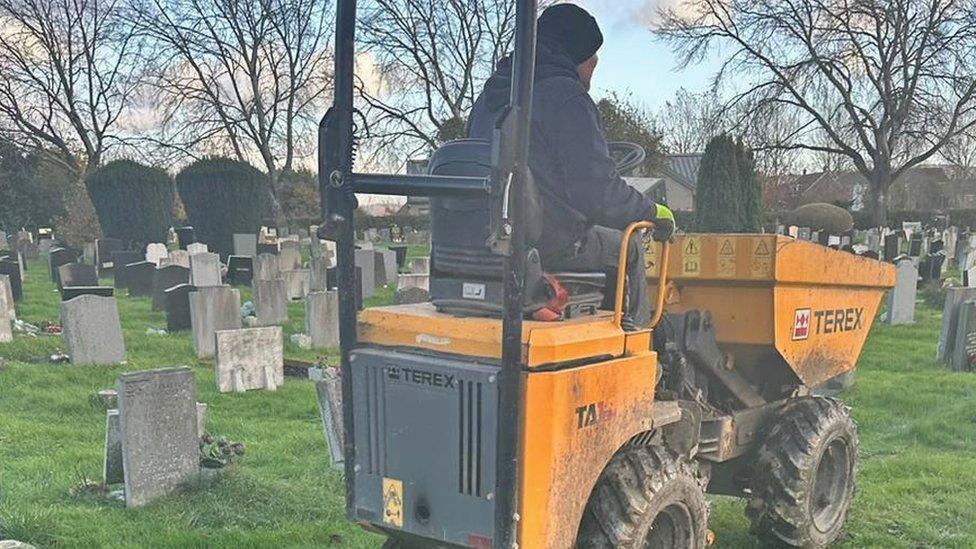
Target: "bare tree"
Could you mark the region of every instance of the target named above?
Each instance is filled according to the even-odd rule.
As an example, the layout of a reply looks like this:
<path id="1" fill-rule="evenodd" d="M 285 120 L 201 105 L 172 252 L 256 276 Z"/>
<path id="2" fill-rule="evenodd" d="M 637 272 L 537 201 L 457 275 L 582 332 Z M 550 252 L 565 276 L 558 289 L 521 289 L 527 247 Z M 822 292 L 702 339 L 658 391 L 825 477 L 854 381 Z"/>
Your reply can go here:
<path id="1" fill-rule="evenodd" d="M 360 96 L 366 107 L 372 148 L 393 155 L 410 155 L 435 148 L 438 144 L 464 135 L 467 116 L 486 79 L 511 47 L 514 28 L 514 3 L 509 0 L 374 0 L 364 7 L 361 40 L 365 54 L 375 62 L 382 82 L 363 82 L 359 87 Z"/>
<path id="2" fill-rule="evenodd" d="M 716 77 L 719 81 L 737 83 L 739 91 L 732 102 L 747 100 L 794 109 L 802 116 L 801 125 L 811 131 L 799 133 L 786 147 L 845 156 L 870 183 L 871 207 L 877 225 L 886 221 L 886 195 L 892 183 L 910 168 L 932 157 L 950 140 L 972 128 L 976 94 L 973 51 L 976 46 L 976 1 L 966 0 L 691 0 L 680 11 L 666 11 L 657 33 L 669 41 L 685 62 L 698 61 L 717 45 L 730 53 Z M 820 132 L 828 138 L 827 144 L 813 141 Z"/>
<path id="3" fill-rule="evenodd" d="M 256 0 L 250 3 L 221 0 L 134 0 L 128 18 L 135 29 L 153 43 L 152 57 L 145 60 L 154 74 L 149 82 L 165 101 L 166 113 L 158 143 L 192 155 L 217 151 L 228 153 L 242 161 L 258 161 L 269 175 L 274 215 L 281 215 L 277 198 L 280 174 L 293 170 L 297 157 L 313 149 L 315 118 L 331 80 L 329 72 L 331 23 L 329 0 Z"/>
<path id="4" fill-rule="evenodd" d="M 101 164 L 108 150 L 120 141 L 115 131 L 135 86 L 133 57 L 138 47 L 131 33 L 116 18 L 117 2 L 113 0 L 0 0 L 0 126 L 7 137 L 20 145 L 45 154 L 62 163 L 80 180 Z"/>
<path id="5" fill-rule="evenodd" d="M 668 152 L 674 154 L 683 154 L 702 153 L 710 140 L 728 129 L 729 121 L 726 116 L 723 103 L 716 92 L 712 90 L 695 94 L 681 87 L 670 100 L 666 101 L 657 114 L 657 126 Z"/>

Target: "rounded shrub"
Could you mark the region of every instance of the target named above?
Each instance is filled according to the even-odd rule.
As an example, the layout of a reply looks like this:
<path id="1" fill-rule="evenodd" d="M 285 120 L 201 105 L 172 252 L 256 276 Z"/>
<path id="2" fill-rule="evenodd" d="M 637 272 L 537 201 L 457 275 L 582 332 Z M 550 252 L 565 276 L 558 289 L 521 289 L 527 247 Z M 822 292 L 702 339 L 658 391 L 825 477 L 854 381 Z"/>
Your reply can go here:
<path id="1" fill-rule="evenodd" d="M 266 175 L 249 164 L 226 158 L 210 158 L 198 161 L 185 168 L 176 177 L 177 188 L 185 209 L 188 223 L 194 227 L 197 240 L 207 244 L 210 249 L 224 256 L 233 253 L 233 233 L 257 233 L 260 229 L 268 191 L 268 180 Z"/>
<path id="2" fill-rule="evenodd" d="M 86 180 L 86 186 L 104 235 L 130 242 L 165 242 L 168 230 L 172 224 L 172 214 L 174 199 L 173 179 L 163 170 L 143 165 L 130 160 L 118 160 L 109 163 L 91 173 Z"/>
<path id="3" fill-rule="evenodd" d="M 854 225 L 854 220 L 850 212 L 835 205 L 824 203 L 812 203 L 800 207 L 790 213 L 787 217 L 790 224 L 800 227 L 808 227 L 817 231 L 824 231 L 833 235 L 838 235 L 850 231 Z"/>

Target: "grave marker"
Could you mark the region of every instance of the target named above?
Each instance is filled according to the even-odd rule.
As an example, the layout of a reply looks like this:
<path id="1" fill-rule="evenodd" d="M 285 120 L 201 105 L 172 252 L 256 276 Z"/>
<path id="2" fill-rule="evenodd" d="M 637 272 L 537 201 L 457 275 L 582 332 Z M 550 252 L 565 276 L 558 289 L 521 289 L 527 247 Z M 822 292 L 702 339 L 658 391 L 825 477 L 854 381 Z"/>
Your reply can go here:
<path id="1" fill-rule="evenodd" d="M 257 254 L 257 235 L 248 233 L 235 233 L 233 237 L 234 256 L 255 257 Z"/>
<path id="2" fill-rule="evenodd" d="M 253 282 L 252 296 L 255 307 L 257 326 L 268 326 L 284 324 L 288 321 L 287 306 L 287 288 L 283 279 L 279 278 L 272 280 L 257 280 Z"/>
<path id="3" fill-rule="evenodd" d="M 307 295 L 305 303 L 305 332 L 311 338 L 312 348 L 317 349 L 339 347 L 339 320 L 338 313 L 339 305 L 337 291 L 323 291 L 321 292 L 311 292 Z"/>
<path id="4" fill-rule="evenodd" d="M 0 343 L 6 343 L 13 340 L 13 336 L 11 323 L 13 319 L 13 314 L 14 306 L 12 296 L 12 292 L 10 289 L 9 277 L 6 275 L 0 275 Z"/>
<path id="5" fill-rule="evenodd" d="M 192 326 L 190 311 L 190 293 L 196 291 L 197 287 L 190 284 L 181 284 L 170 288 L 165 291 L 166 295 L 165 301 L 166 305 L 167 325 L 167 330 L 171 332 L 191 330 Z"/>
<path id="6" fill-rule="evenodd" d="M 187 253 L 191 256 L 198 254 L 209 253 L 208 245 L 201 243 L 195 242 L 188 245 L 186 249 Z"/>
<path id="7" fill-rule="evenodd" d="M 217 386 L 220 392 L 242 392 L 255 389 L 275 390 L 284 382 L 283 353 L 283 329 L 279 326 L 248 328 L 233 330 L 220 330 L 215 333 Z"/>
<path id="8" fill-rule="evenodd" d="M 169 253 L 165 244 L 159 243 L 149 243 L 146 249 L 145 260 L 153 263 L 159 266 L 162 260 L 168 257 Z"/>
<path id="9" fill-rule="evenodd" d="M 216 286 L 222 285 L 221 267 L 218 254 L 206 252 L 200 252 L 190 256 L 190 282 L 197 287 Z"/>
<path id="10" fill-rule="evenodd" d="M 250 256 L 243 256 L 233 255 L 228 257 L 228 265 L 227 278 L 228 284 L 234 286 L 251 285 L 253 278 L 253 265 L 254 259 Z"/>
<path id="11" fill-rule="evenodd" d="M 278 259 L 276 255 L 262 253 L 257 256 L 254 261 L 253 279 L 256 281 L 261 280 L 272 280 L 281 278 L 281 271 L 279 267 Z"/>
<path id="12" fill-rule="evenodd" d="M 14 301 L 20 301 L 22 298 L 22 280 L 18 263 L 8 259 L 0 259 L 0 275 L 8 275 L 11 291 Z"/>
<path id="13" fill-rule="evenodd" d="M 59 290 L 65 287 L 80 286 L 99 286 L 99 281 L 95 265 L 91 265 L 76 263 L 65 264 L 58 267 Z"/>
<path id="14" fill-rule="evenodd" d="M 956 335 L 958 328 L 959 307 L 962 302 L 976 299 L 976 288 L 963 288 L 955 287 L 945 289 L 945 302 L 943 307 L 941 331 L 937 351 L 937 360 L 948 361 L 954 348 Z"/>
<path id="15" fill-rule="evenodd" d="M 241 329 L 241 304 L 239 291 L 228 286 L 212 286 L 198 289 L 190 293 L 189 300 L 194 349 L 198 358 L 206 358 L 214 355 L 214 333 L 219 330 Z"/>
<path id="16" fill-rule="evenodd" d="M 60 303 L 60 317 L 62 329 L 62 338 L 72 364 L 78 365 L 95 364 L 117 364 L 125 361 L 125 350 L 121 324 L 115 297 L 103 297 L 91 295 L 82 295 Z"/>
<path id="17" fill-rule="evenodd" d="M 896 284 L 889 294 L 887 323 L 891 325 L 909 324 L 914 322 L 914 316 L 917 292 L 918 271 L 913 262 L 906 258 L 898 261 L 896 267 Z"/>
<path id="18" fill-rule="evenodd" d="M 152 311 L 164 311 L 166 307 L 165 301 L 166 295 L 166 290 L 175 286 L 189 283 L 190 279 L 190 270 L 180 265 L 170 264 L 157 268 L 154 273 L 152 297 Z"/>
<path id="19" fill-rule="evenodd" d="M 300 252 L 297 249 L 289 247 L 281 250 L 278 255 L 278 259 L 279 271 L 284 272 L 299 269 L 302 267 L 302 260 Z"/>
<path id="20" fill-rule="evenodd" d="M 156 267 L 155 263 L 148 261 L 142 261 L 125 265 L 125 281 L 129 296 L 153 296 L 153 284 L 155 275 Z"/>
<path id="21" fill-rule="evenodd" d="M 143 261 L 144 255 L 139 252 L 126 250 L 128 251 L 115 251 L 111 253 L 111 262 L 113 266 L 114 288 L 127 288 L 126 278 L 126 265 Z"/>
<path id="22" fill-rule="evenodd" d="M 307 269 L 294 269 L 296 270 L 282 271 L 282 277 L 285 281 L 287 300 L 303 300 L 307 294 L 310 283 L 310 271 Z"/>

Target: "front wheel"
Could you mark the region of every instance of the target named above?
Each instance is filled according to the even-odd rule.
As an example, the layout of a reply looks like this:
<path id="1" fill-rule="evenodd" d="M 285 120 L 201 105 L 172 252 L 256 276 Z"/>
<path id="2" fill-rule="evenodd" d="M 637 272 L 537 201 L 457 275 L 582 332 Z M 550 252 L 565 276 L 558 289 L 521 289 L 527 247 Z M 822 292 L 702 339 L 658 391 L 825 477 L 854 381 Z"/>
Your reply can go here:
<path id="1" fill-rule="evenodd" d="M 704 495 L 704 479 L 699 475 L 694 461 L 682 457 L 664 448 L 652 446 L 640 446 L 626 449 L 616 455 L 601 475 L 587 503 L 577 540 L 578 549 L 605 548 L 695 549 L 705 547 L 707 539 L 707 506 Z"/>
<path id="2" fill-rule="evenodd" d="M 754 533 L 766 544 L 780 546 L 820 548 L 829 545 L 839 536 L 853 498 L 859 446 L 856 427 L 847 407 L 833 399 L 821 397 L 804 397 L 786 405 L 779 420 L 772 429 L 759 450 L 753 475 L 751 500 L 747 509 Z"/>

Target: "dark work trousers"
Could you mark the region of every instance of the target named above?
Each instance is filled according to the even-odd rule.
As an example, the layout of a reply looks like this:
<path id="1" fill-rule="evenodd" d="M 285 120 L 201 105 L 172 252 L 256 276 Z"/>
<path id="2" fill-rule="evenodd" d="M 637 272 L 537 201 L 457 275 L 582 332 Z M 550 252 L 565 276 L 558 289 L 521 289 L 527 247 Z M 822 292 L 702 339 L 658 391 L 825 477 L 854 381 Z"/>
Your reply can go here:
<path id="1" fill-rule="evenodd" d="M 542 253 L 543 268 L 548 272 L 566 271 L 571 272 L 590 272 L 611 271 L 616 272 L 623 235 L 623 231 L 600 226 L 594 226 L 588 230 L 573 249 L 551 253 Z M 628 250 L 627 269 L 627 278 L 624 309 L 624 325 L 632 328 L 644 328 L 649 325 L 652 315 L 650 299 L 648 294 L 642 238 L 636 233 L 631 239 Z"/>

